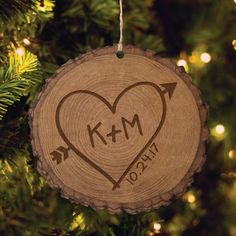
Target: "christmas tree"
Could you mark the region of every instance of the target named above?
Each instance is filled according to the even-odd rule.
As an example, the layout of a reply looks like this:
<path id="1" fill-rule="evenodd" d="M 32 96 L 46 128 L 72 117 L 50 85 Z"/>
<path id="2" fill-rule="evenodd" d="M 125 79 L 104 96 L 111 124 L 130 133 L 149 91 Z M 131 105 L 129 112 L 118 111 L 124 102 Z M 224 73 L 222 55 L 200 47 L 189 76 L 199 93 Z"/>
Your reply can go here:
<path id="1" fill-rule="evenodd" d="M 170 57 L 192 75 L 193 81 L 201 90 L 204 99 L 208 104 L 210 112 L 208 124 L 211 132 L 208 145 L 206 162 L 201 173 L 194 177 L 194 183 L 180 199 L 176 199 L 168 206 L 135 215 L 126 214 L 111 215 L 105 209 L 97 212 L 90 208 L 74 204 L 60 196 L 59 192 L 50 188 L 44 178 L 39 175 L 35 167 L 37 160 L 32 153 L 27 115 L 29 107 L 46 80 L 55 72 L 57 68 L 69 59 L 74 58 L 88 50 L 116 43 L 119 38 L 119 2 L 114 0 L 73 0 L 69 1 L 39 0 L 14 0 L 8 1 L 0 0 L 0 159 L 0 235 L 108 235 L 130 235 L 211 236 L 236 236 L 236 81 L 235 77 L 236 71 L 236 0 L 200 0 L 196 1 L 182 0 L 152 0 L 138 1 L 134 0 L 124 1 L 124 36 L 125 44 L 132 44 L 141 48 L 155 51 L 158 55 Z"/>

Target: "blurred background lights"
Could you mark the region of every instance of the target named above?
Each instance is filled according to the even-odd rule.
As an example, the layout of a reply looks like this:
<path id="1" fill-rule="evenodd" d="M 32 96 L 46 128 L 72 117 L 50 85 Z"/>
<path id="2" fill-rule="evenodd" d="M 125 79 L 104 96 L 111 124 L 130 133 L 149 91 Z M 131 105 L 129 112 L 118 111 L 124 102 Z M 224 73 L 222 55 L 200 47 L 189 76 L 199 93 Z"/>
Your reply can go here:
<path id="1" fill-rule="evenodd" d="M 147 236 L 154 236 L 154 233 L 152 231 L 148 231 L 147 234 Z"/>
<path id="2" fill-rule="evenodd" d="M 215 128 L 216 133 L 219 134 L 223 134 L 225 132 L 225 128 L 222 124 L 218 124 Z"/>
<path id="3" fill-rule="evenodd" d="M 228 156 L 231 160 L 232 159 L 236 158 L 236 150 L 230 150 L 228 154 Z"/>
<path id="4" fill-rule="evenodd" d="M 183 59 L 179 59 L 181 60 L 178 60 L 177 65 L 179 66 L 183 66 L 184 68 L 187 64 L 185 60 Z"/>
<path id="5" fill-rule="evenodd" d="M 180 58 L 177 62 L 177 65 L 180 66 L 184 67 L 185 71 L 188 72 L 189 70 L 188 65 L 186 61 L 187 60 L 181 59 Z"/>
<path id="6" fill-rule="evenodd" d="M 24 37 L 23 42 L 25 45 L 30 45 L 31 44 L 29 40 L 26 38 L 25 39 Z"/>
<path id="7" fill-rule="evenodd" d="M 232 42 L 233 47 L 236 51 L 236 40 L 235 38 Z M 236 1 L 236 0 L 235 0 L 235 1 Z"/>
<path id="8" fill-rule="evenodd" d="M 161 228 L 161 224 L 157 222 L 154 222 L 153 224 L 153 228 L 155 232 L 159 232 L 159 231 Z"/>
<path id="9" fill-rule="evenodd" d="M 24 54 L 24 50 L 21 48 L 17 48 L 16 51 L 18 55 L 22 56 Z"/>
<path id="10" fill-rule="evenodd" d="M 209 63 L 211 61 L 211 57 L 209 53 L 205 52 L 201 54 L 200 57 L 201 61 L 205 63 Z"/>
<path id="11" fill-rule="evenodd" d="M 196 200 L 196 198 L 194 194 L 190 193 L 187 198 L 187 201 L 190 203 L 194 203 Z"/>

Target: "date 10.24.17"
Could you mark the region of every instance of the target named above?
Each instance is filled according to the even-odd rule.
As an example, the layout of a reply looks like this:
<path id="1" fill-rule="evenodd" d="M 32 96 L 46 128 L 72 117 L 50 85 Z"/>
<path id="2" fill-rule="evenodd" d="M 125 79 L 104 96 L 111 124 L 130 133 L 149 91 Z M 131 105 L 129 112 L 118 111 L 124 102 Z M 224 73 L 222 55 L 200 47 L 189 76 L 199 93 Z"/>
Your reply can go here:
<path id="1" fill-rule="evenodd" d="M 139 178 L 139 176 L 141 176 L 151 163 L 156 157 L 158 152 L 158 149 L 155 143 L 152 143 L 149 148 L 142 156 L 138 162 L 137 162 L 132 171 L 132 172 L 129 173 L 126 179 L 131 185 L 134 185 L 135 183 Z"/>

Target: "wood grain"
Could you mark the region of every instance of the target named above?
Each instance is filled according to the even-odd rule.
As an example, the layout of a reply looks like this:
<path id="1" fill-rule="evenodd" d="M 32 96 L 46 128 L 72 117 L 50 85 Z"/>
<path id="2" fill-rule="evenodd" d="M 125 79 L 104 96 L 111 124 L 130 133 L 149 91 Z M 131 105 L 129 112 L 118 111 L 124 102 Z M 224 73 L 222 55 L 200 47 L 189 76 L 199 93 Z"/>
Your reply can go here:
<path id="1" fill-rule="evenodd" d="M 141 50 L 131 46 L 124 47 L 125 56 L 121 59 L 116 57 L 117 46 L 113 46 L 91 51 L 82 56 L 68 62 L 60 68 L 54 76 L 48 80 L 29 112 L 32 144 L 34 155 L 38 157 L 37 169 L 47 180 L 50 186 L 60 189 L 63 196 L 77 203 L 90 206 L 96 209 L 107 209 L 112 213 L 118 213 L 124 211 L 134 214 L 138 212 L 158 207 L 169 203 L 171 198 L 175 196 L 180 196 L 191 183 L 193 174 L 201 169 L 205 159 L 205 142 L 208 137 L 208 129 L 206 123 L 208 109 L 201 99 L 199 89 L 191 83 L 191 79 L 182 67 L 178 67 L 168 59 L 154 56 L 153 52 Z"/>

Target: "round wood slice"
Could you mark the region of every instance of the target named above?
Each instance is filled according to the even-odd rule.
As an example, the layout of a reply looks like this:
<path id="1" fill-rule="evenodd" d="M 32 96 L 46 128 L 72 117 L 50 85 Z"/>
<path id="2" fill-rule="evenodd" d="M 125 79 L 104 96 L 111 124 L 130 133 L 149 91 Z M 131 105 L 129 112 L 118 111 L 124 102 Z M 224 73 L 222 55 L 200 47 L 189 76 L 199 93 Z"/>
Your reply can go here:
<path id="1" fill-rule="evenodd" d="M 37 168 L 53 188 L 59 188 L 63 196 L 77 203 L 88 205 L 96 209 L 107 209 L 114 214 L 123 211 L 134 213 L 154 208 L 168 203 L 172 197 L 181 195 L 186 188 L 192 181 L 193 174 L 200 170 L 205 158 L 205 142 L 208 136 L 208 130 L 205 124 L 207 116 L 207 109 L 201 100 L 199 90 L 192 84 L 189 76 L 184 71 L 182 67 L 178 67 L 168 59 L 155 57 L 153 53 L 129 46 L 124 48 L 124 56 L 121 60 L 116 56 L 117 46 L 94 50 L 68 62 L 59 69 L 53 78 L 49 79 L 43 90 L 30 110 L 30 120 L 32 143 L 34 154 L 39 158 Z"/>

